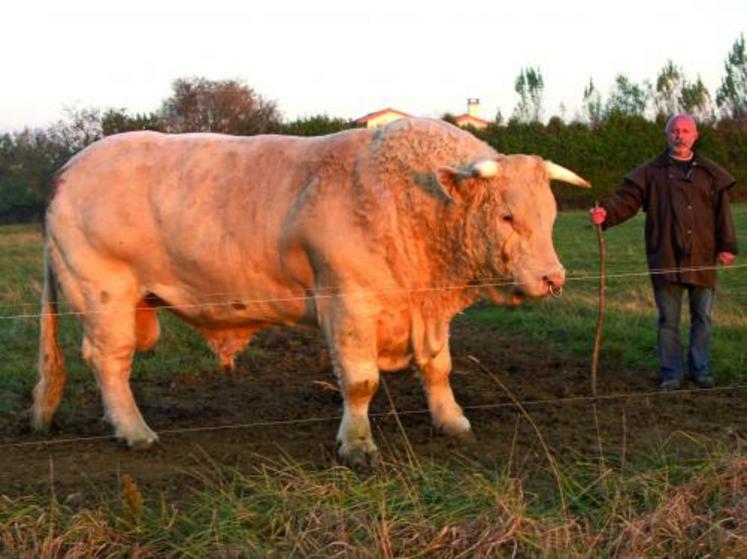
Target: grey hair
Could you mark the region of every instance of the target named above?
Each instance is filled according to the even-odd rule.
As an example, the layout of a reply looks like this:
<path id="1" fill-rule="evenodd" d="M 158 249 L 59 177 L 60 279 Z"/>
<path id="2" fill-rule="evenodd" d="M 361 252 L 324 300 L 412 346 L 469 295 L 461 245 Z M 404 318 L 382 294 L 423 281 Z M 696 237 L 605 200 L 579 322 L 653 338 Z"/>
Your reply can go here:
<path id="1" fill-rule="evenodd" d="M 690 114 L 684 113 L 679 113 L 674 115 L 669 118 L 664 129 L 665 133 L 669 133 L 671 127 L 675 120 L 680 119 L 685 119 L 690 121 L 697 130 L 697 123 L 694 118 Z"/>

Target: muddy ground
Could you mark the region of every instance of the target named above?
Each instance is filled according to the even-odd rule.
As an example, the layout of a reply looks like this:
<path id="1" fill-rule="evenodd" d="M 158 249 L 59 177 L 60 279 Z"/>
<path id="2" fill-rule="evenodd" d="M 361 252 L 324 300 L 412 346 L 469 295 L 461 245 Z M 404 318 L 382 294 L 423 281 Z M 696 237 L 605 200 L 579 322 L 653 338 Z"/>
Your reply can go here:
<path id="1" fill-rule="evenodd" d="M 262 333 L 253 341 L 257 350 L 240 355 L 236 372 L 184 371 L 165 380 L 151 380 L 135 374 L 132 385 L 146 420 L 161 436 L 159 448 L 146 452 L 132 452 L 110 438 L 110 428 L 101 421 L 101 405 L 93 393 L 60 410 L 53 433 L 45 438 L 29 432 L 24 412 L 0 419 L 0 494 L 16 496 L 49 492 L 52 485 L 59 496 L 115 490 L 120 474 L 128 474 L 142 486 L 172 494 L 193 483 L 194 468 L 212 464 L 248 468 L 263 460 L 279 461 L 287 457 L 321 469 L 335 464 L 335 440 L 341 401 L 336 391 L 328 354 L 317 331 L 280 329 Z M 698 390 L 663 393 L 656 391 L 655 377 L 650 371 L 624 370 L 602 358 L 598 388 L 597 412 L 600 438 L 595 429 L 588 360 L 561 359 L 544 348 L 528 345 L 519 339 L 462 322 L 452 326 L 453 388 L 472 423 L 477 442 L 463 445 L 442 436 L 431 427 L 423 394 L 413 370 L 384 375 L 408 441 L 418 456 L 447 461 L 467 459 L 520 476 L 547 469 L 547 461 L 533 426 L 511 402 L 496 378 L 523 403 L 552 451 L 562 460 L 586 460 L 597 457 L 600 443 L 606 458 L 618 464 L 653 454 L 664 445 L 671 455 L 687 457 L 705 453 L 700 441 L 720 443 L 727 449 L 738 447 L 747 435 L 747 391 L 723 386 L 711 391 Z M 404 440 L 383 385 L 371 406 L 374 435 L 385 458 L 403 457 Z"/>

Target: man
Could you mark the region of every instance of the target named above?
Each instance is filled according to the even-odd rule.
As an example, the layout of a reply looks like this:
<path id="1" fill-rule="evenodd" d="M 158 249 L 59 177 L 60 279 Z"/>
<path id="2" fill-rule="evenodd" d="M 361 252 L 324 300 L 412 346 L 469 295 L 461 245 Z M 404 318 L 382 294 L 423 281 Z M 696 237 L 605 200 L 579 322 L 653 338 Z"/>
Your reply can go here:
<path id="1" fill-rule="evenodd" d="M 685 113 L 670 117 L 665 129 L 668 150 L 630 172 L 614 194 L 604 200 L 600 207 L 589 210 L 592 222 L 605 228 L 616 225 L 632 217 L 641 208 L 646 212 L 645 239 L 647 257 L 658 313 L 658 351 L 661 379 L 660 388 L 666 390 L 680 388 L 685 375 L 679 331 L 683 291 L 688 293 L 691 318 L 687 374 L 699 387 L 709 388 L 715 384 L 709 369 L 709 346 L 711 334 L 711 314 L 716 283 L 716 264 L 729 265 L 734 261 L 737 250 L 735 229 L 729 203 L 728 190 L 734 186 L 736 180 L 721 167 L 693 150 L 693 146 L 699 135 L 694 119 Z"/>

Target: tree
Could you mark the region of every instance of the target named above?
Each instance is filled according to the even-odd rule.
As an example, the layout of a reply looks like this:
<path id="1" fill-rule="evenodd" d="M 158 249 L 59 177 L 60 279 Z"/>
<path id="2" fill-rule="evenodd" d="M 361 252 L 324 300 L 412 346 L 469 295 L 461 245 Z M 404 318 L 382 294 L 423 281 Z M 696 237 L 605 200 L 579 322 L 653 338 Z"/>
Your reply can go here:
<path id="1" fill-rule="evenodd" d="M 724 64 L 726 74 L 722 79 L 721 84 L 717 91 L 716 102 L 724 115 L 735 120 L 744 119 L 747 115 L 747 53 L 745 49 L 745 41 L 743 33 L 735 42 Z"/>
<path id="2" fill-rule="evenodd" d="M 210 81 L 204 78 L 182 78 L 173 82 L 173 95 L 164 101 L 159 116 L 168 132 L 212 132 L 243 135 L 253 135 L 277 130 L 280 125 L 280 116 L 275 102 L 266 100 L 242 82 L 237 80 Z"/>
<path id="3" fill-rule="evenodd" d="M 101 124 L 102 132 L 104 136 L 130 131 L 145 130 L 164 131 L 165 127 L 158 115 L 154 113 L 148 114 L 136 114 L 132 117 L 125 108 L 119 109 L 110 109 L 104 113 L 101 119 Z"/>
<path id="4" fill-rule="evenodd" d="M 542 104 L 544 88 L 544 82 L 539 68 L 533 68 L 529 67 L 522 69 L 516 79 L 514 88 L 520 98 L 519 102 L 514 110 L 514 118 L 521 122 L 539 122 L 542 116 Z"/>
<path id="5" fill-rule="evenodd" d="M 606 117 L 612 114 L 633 115 L 643 116 L 646 110 L 650 97 L 651 97 L 649 84 L 638 85 L 623 74 L 618 74 L 615 79 L 615 83 L 606 104 Z"/>
<path id="6" fill-rule="evenodd" d="M 0 136 L 0 221 L 26 221 L 30 219 L 39 219 L 43 213 L 52 178 L 57 169 L 68 159 L 70 153 L 65 146 L 53 141 L 45 130 L 27 128 L 21 131 Z"/>
<path id="7" fill-rule="evenodd" d="M 595 87 L 591 77 L 588 84 L 584 89 L 583 98 L 583 104 L 584 118 L 588 121 L 592 128 L 597 128 L 602 121 L 603 115 L 601 94 L 599 92 Z"/>
<path id="8" fill-rule="evenodd" d="M 355 126 L 350 122 L 341 118 L 333 118 L 324 114 L 307 117 L 303 117 L 287 123 L 283 124 L 281 130 L 283 134 L 299 136 L 316 136 L 329 134 L 341 131 Z"/>
<path id="9" fill-rule="evenodd" d="M 502 112 L 500 108 L 498 108 L 496 112 L 496 113 L 493 124 L 497 126 L 501 126 L 504 122 L 504 118 Z"/>
<path id="10" fill-rule="evenodd" d="M 101 124 L 101 111 L 95 108 L 79 109 L 72 109 L 68 108 L 65 112 L 68 120 L 60 120 L 49 128 L 46 133 L 49 140 L 54 144 L 58 145 L 62 151 L 66 153 L 68 158 L 103 136 Z"/>
<path id="11" fill-rule="evenodd" d="M 684 76 L 681 69 L 675 65 L 670 59 L 660 71 L 656 81 L 656 92 L 654 96 L 654 104 L 657 115 L 672 115 L 682 112 L 682 92 L 684 85 Z"/>
<path id="12" fill-rule="evenodd" d="M 12 134 L 5 134 L 0 137 L 0 221 L 23 221 L 31 219 L 39 219 L 43 214 L 55 173 L 75 154 L 102 136 L 99 110 L 93 109 L 73 110 L 67 109 L 67 120 L 61 120 L 45 130 L 28 128 Z"/>
<path id="13" fill-rule="evenodd" d="M 681 69 L 670 60 L 662 69 L 657 77 L 654 101 L 657 117 L 662 120 L 669 116 L 683 112 L 690 114 L 697 120 L 701 122 L 709 122 L 712 118 L 712 106 L 710 94 L 699 76 L 696 82 L 689 82 Z"/>
<path id="14" fill-rule="evenodd" d="M 713 105 L 711 96 L 699 75 L 695 83 L 691 83 L 685 80 L 681 92 L 681 98 L 680 103 L 683 111 L 691 115 L 699 122 L 709 122 L 713 120 Z"/>

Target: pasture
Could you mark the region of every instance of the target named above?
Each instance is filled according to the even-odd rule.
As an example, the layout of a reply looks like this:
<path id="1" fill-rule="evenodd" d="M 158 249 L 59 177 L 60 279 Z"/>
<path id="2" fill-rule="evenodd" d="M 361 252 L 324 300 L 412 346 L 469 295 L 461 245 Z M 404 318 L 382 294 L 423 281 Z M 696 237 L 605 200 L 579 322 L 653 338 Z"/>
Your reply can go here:
<path id="1" fill-rule="evenodd" d="M 718 387 L 662 393 L 656 390 L 654 307 L 643 254 L 642 215 L 607 232 L 607 307 L 596 400 L 591 398 L 590 364 L 597 315 L 598 257 L 595 234 L 583 211 L 561 213 L 555 229 L 556 248 L 569 274 L 564 296 L 511 309 L 478 304 L 452 323 L 453 387 L 478 440 L 459 444 L 433 431 L 414 369 L 386 375 L 372 406 L 372 425 L 385 462 L 376 474 L 362 477 L 336 464 L 334 442 L 342 400 L 336 390 L 329 355 L 317 331 L 278 329 L 262 333 L 238 359 L 236 373 L 223 373 L 201 337 L 161 310 L 163 335 L 155 350 L 136 356 L 131 383 L 146 419 L 162 438 L 158 449 L 144 453 L 130 452 L 110 439 L 93 376 L 79 356 L 80 328 L 74 315 L 61 318 L 61 343 L 67 359 L 68 382 L 52 435 L 44 437 L 29 433 L 27 412 L 34 383 L 42 252 L 38 226 L 4 226 L 0 234 L 0 555 L 53 556 L 384 557 L 407 556 L 662 556 L 743 555 L 747 550 L 747 460 L 743 459 L 747 421 L 747 256 L 738 257 L 735 267 L 722 270 L 714 315 L 713 368 Z M 747 205 L 733 207 L 743 246 L 747 240 Z"/>

